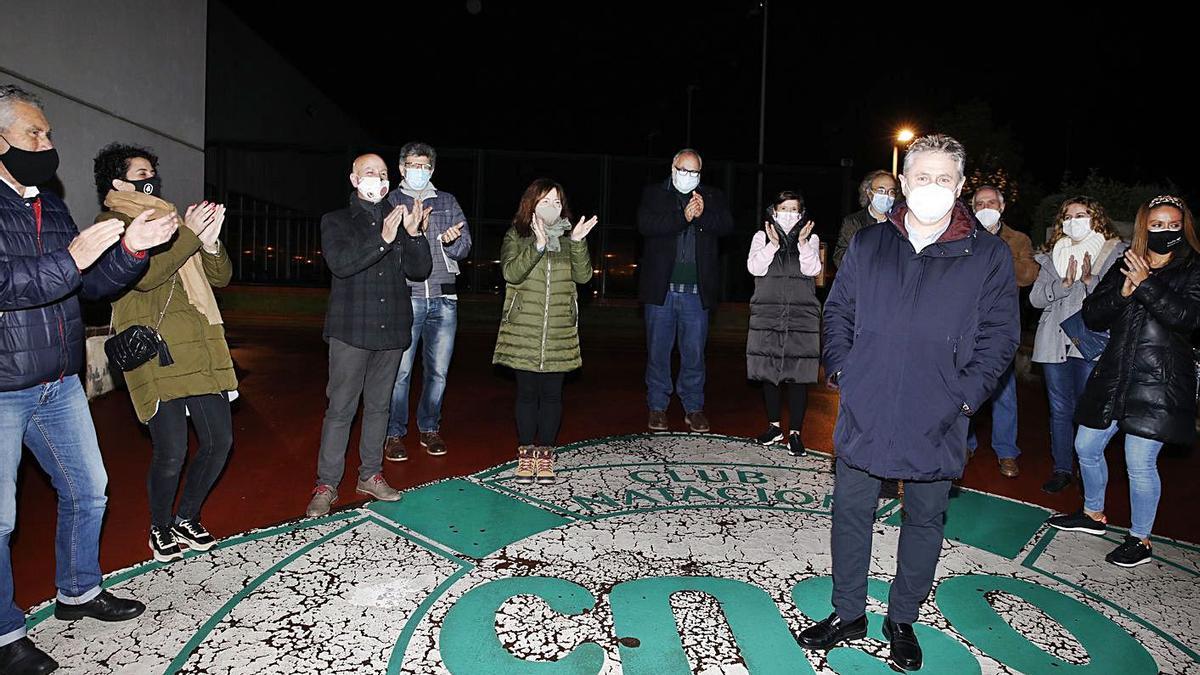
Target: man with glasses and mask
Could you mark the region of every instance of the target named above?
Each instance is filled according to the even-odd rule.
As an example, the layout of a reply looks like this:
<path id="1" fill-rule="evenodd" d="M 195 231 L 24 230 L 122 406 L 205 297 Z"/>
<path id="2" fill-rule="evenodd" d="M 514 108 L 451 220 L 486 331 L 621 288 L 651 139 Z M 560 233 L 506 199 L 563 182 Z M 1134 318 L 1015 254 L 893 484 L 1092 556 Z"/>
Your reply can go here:
<path id="1" fill-rule="evenodd" d="M 846 252 L 854 235 L 864 227 L 886 220 L 887 215 L 895 201 L 897 190 L 897 182 L 889 171 L 877 170 L 866 175 L 859 186 L 859 202 L 863 209 L 848 215 L 843 219 L 833 257 L 834 264 L 840 268 Z"/>
<path id="2" fill-rule="evenodd" d="M 710 311 L 719 300 L 718 239 L 733 231 L 733 221 L 724 195 L 716 189 L 700 183 L 702 159 L 694 149 L 683 149 L 673 157 L 670 177 L 661 183 L 648 186 L 644 191 L 637 218 L 639 231 L 644 240 L 643 255 L 639 268 L 639 298 L 644 304 L 647 339 L 646 383 L 650 430 L 668 431 L 666 412 L 672 392 L 671 355 L 678 342 L 681 366 L 673 391 L 682 401 L 688 426 L 693 432 L 709 432 L 710 426 L 704 413 L 705 351 Z"/>
<path id="3" fill-rule="evenodd" d="M 452 194 L 438 189 L 430 182 L 436 167 L 436 150 L 425 143 L 411 142 L 401 148 L 399 169 L 402 178 L 399 189 L 390 193 L 386 201 L 394 207 L 403 206 L 411 211 L 429 209 L 429 215 L 424 231 L 432 257 L 432 270 L 428 278 L 420 281 L 409 280 L 412 314 L 411 343 L 404 353 L 393 389 L 384 455 L 388 461 L 399 462 L 409 459 L 404 440 L 408 430 L 410 381 L 418 350 L 422 353 L 423 383 L 416 421 L 420 445 L 432 456 L 446 455 L 446 445 L 440 435 L 441 409 L 457 329 L 457 294 L 456 281 L 460 262 L 468 257 L 472 243 L 471 234 L 460 205 Z"/>
<path id="4" fill-rule="evenodd" d="M 1005 200 L 999 189 L 989 185 L 981 185 L 973 194 L 971 205 L 976 218 L 988 232 L 1001 238 L 1009 248 L 1012 256 L 1016 282 L 1019 288 L 1029 287 L 1037 278 L 1041 266 L 1034 260 L 1031 240 L 1027 235 L 1014 229 L 1005 223 L 1002 216 L 1005 210 Z M 991 399 L 992 407 L 992 447 L 997 457 L 1000 475 L 1009 478 L 1016 478 L 1019 474 L 1018 458 L 1020 453 L 1017 443 L 1018 413 L 1015 368 L 1010 365 Z M 977 446 L 976 433 L 972 423 L 968 439 L 968 447 L 973 454 Z"/>
<path id="5" fill-rule="evenodd" d="M 952 481 L 963 475 L 968 418 L 988 399 L 1013 359 L 1020 337 L 1017 294 L 1011 255 L 1001 240 L 984 232 L 969 209 L 957 199 L 964 183 L 965 149 L 950 136 L 935 135 L 917 139 L 908 149 L 900 182 L 907 201 L 890 210 L 887 223 L 860 231 L 851 242 L 824 308 L 824 366 L 832 384 L 840 389 L 839 411 L 834 436 L 836 464 L 831 541 L 834 614 L 801 632 L 798 642 L 808 649 L 824 649 L 865 636 L 867 583 L 881 479 L 903 480 L 905 490 L 895 578 L 891 586 L 884 629 L 893 664 L 904 670 L 918 670 L 923 656 L 912 626 L 931 588 L 943 541 L 943 526 Z"/>
<path id="6" fill-rule="evenodd" d="M 0 350 L 0 674 L 50 673 L 59 665 L 26 637 L 26 617 L 14 602 L 10 542 L 16 522 L 18 473 L 24 444 L 47 474 L 58 495 L 58 517 L 55 549 L 57 597 L 53 614 L 62 621 L 89 618 L 112 622 L 135 619 L 146 607 L 138 601 L 116 597 L 101 587 L 99 540 L 106 504 L 107 477 L 86 397 L 78 375 L 83 365 L 84 328 L 78 297 L 101 298 L 113 296 L 135 282 L 147 267 L 147 250 L 170 240 L 179 223 L 171 216 L 150 220 L 152 211 L 141 212 L 127 227 L 118 219 L 105 220 L 79 232 L 61 197 L 38 189 L 53 178 L 59 164 L 50 124 L 37 97 L 12 84 L 0 87 L 0 332 L 4 337 Z M 80 672 L 94 670 L 84 664 L 73 664 Z"/>

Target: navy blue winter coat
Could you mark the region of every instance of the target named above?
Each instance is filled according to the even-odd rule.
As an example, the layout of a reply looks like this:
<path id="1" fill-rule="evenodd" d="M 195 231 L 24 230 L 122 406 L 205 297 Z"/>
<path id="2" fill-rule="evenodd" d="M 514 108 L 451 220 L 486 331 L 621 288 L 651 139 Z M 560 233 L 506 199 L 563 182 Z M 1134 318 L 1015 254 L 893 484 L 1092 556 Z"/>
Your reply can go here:
<path id="1" fill-rule="evenodd" d="M 77 296 L 99 298 L 114 295 L 134 282 L 144 269 L 147 257 L 133 255 L 120 242 L 104 255 L 82 276 L 67 248 L 79 231 L 59 196 L 45 192 L 31 199 L 23 198 L 4 182 L 0 182 L 0 348 L 0 391 L 16 391 L 78 373 L 83 365 L 84 330 Z"/>
<path id="2" fill-rule="evenodd" d="M 956 204 L 949 227 L 939 240 L 917 253 L 908 239 L 904 221 L 907 207 L 902 204 L 893 209 L 887 221 L 861 229 L 852 241 L 825 305 L 823 363 L 828 374 L 835 374 L 842 395 L 834 438 L 836 455 L 852 466 L 879 477 L 912 480 L 941 480 L 961 477 L 965 463 L 968 416 L 982 406 L 1013 359 L 1020 339 L 1017 289 L 1010 250 L 1003 240 L 985 231 L 963 204 Z"/>

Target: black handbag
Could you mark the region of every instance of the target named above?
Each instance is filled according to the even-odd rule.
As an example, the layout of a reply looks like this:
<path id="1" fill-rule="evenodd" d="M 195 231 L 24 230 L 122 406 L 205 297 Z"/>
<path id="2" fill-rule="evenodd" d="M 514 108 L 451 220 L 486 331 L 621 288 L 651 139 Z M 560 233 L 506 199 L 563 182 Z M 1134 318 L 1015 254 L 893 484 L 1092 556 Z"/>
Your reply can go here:
<path id="1" fill-rule="evenodd" d="M 132 325 L 104 342 L 104 350 L 111 363 L 115 364 L 121 371 L 126 372 L 136 369 L 157 355 L 160 367 L 171 366 L 174 362 L 167 344 L 158 331 L 174 293 L 177 277 L 172 279 L 172 284 L 167 300 L 164 305 L 156 326 L 152 328 L 144 325 Z"/>

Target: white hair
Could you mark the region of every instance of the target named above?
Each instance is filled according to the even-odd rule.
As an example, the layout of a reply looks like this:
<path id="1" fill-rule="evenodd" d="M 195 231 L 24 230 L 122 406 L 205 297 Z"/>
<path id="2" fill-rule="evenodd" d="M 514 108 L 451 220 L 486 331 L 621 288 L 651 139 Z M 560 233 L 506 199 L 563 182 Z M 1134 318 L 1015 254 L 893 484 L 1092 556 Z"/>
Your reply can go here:
<path id="1" fill-rule="evenodd" d="M 689 155 L 694 155 L 702 167 L 703 161 L 699 153 L 695 150 L 691 148 L 684 148 L 677 152 L 672 159 L 672 167 L 674 167 L 676 163 L 682 156 Z"/>
<path id="2" fill-rule="evenodd" d="M 1005 206 L 1005 199 L 1001 190 L 994 186 L 985 184 L 978 187 L 975 191 L 972 200 L 981 192 L 986 190 L 990 190 L 995 193 L 1001 206 Z"/>
<path id="3" fill-rule="evenodd" d="M 960 179 L 965 175 L 966 150 L 956 139 L 944 134 L 933 134 L 918 138 L 907 148 L 903 164 L 904 172 L 908 174 L 912 162 L 918 154 L 927 153 L 938 153 L 949 155 L 956 162 Z"/>
<path id="4" fill-rule="evenodd" d="M 13 104 L 19 102 L 29 104 L 43 111 L 43 105 L 40 99 L 35 95 L 15 85 L 0 85 L 0 130 L 7 131 L 16 120 Z"/>

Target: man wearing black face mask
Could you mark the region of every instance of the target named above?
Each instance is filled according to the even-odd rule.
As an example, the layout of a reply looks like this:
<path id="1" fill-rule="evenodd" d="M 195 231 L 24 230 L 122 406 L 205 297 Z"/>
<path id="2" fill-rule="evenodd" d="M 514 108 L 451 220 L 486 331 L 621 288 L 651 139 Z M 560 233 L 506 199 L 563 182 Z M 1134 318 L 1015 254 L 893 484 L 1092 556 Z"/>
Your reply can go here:
<path id="1" fill-rule="evenodd" d="M 83 328 L 77 296 L 106 297 L 133 283 L 146 266 L 146 250 L 169 240 L 177 225 L 169 218 L 150 220 L 147 211 L 126 226 L 118 219 L 97 224 L 80 233 L 61 199 L 36 187 L 52 178 L 59 162 L 39 99 L 13 85 L 0 86 L 0 330 L 6 338 L 0 349 L 0 672 L 7 674 L 44 673 L 54 670 L 58 664 L 25 637 L 25 614 L 14 604 L 9 542 L 16 520 L 16 485 L 23 444 L 29 448 L 59 493 L 55 616 L 66 621 L 89 617 L 107 621 L 130 620 L 145 611 L 141 602 L 118 598 L 102 589 L 98 553 L 107 479 L 83 389 L 77 374 L 83 363 Z"/>

